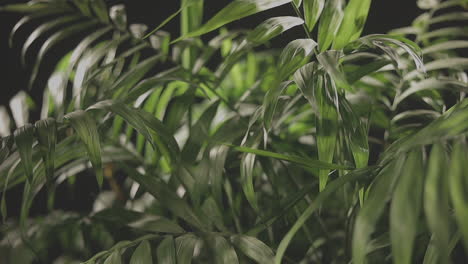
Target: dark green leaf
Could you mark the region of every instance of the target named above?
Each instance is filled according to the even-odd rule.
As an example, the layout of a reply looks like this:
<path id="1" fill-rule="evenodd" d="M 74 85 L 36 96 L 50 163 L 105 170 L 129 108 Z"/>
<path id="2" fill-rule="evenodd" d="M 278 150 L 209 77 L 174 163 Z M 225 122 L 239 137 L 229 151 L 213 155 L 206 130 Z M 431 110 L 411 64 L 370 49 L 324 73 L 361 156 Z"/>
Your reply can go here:
<path id="1" fill-rule="evenodd" d="M 157 249 L 157 257 L 158 263 L 171 264 L 177 264 L 176 255 L 175 243 L 172 236 L 168 236 L 163 240 L 161 241 Z"/>
<path id="2" fill-rule="evenodd" d="M 175 239 L 176 249 L 177 263 L 180 264 L 189 264 L 192 262 L 192 258 L 194 253 L 194 251 L 196 244 L 200 242 L 201 240 L 192 234 L 186 234 Z"/>
<path id="3" fill-rule="evenodd" d="M 27 124 L 15 130 L 14 135 L 16 145 L 21 158 L 21 166 L 22 164 L 24 174 L 27 178 L 30 183 L 33 179 L 33 168 L 32 153 L 32 149 L 34 138 L 34 128 L 31 124 Z"/>
<path id="4" fill-rule="evenodd" d="M 241 251 L 247 256 L 254 260 L 258 263 L 263 264 L 270 264 L 274 262 L 274 254 L 270 247 L 269 248 L 266 244 L 254 237 L 243 235 L 235 235 L 230 237 L 232 244 Z"/>
<path id="5" fill-rule="evenodd" d="M 395 263 L 408 264 L 412 263 L 413 248 L 419 221 L 419 215 L 421 208 L 424 174 L 424 170 L 422 162 L 422 155 L 420 151 L 414 151 L 409 154 L 404 166 L 403 170 L 394 192 L 390 210 L 390 235 L 392 246 L 393 258 Z"/>
<path id="6" fill-rule="evenodd" d="M 101 156 L 101 149 L 99 137 L 96 124 L 94 120 L 89 115 L 89 114 L 82 110 L 77 110 L 77 111 L 67 114 L 64 118 L 70 121 L 70 123 L 75 130 L 78 135 L 85 145 L 87 149 L 88 155 L 96 174 L 98 184 L 101 188 L 103 181 L 103 176 Z"/>
<path id="7" fill-rule="evenodd" d="M 208 242 L 211 246 L 213 255 L 214 263 L 236 264 L 240 263 L 239 262 L 236 252 L 232 246 L 224 237 L 220 236 L 212 236 L 214 237 L 210 237 Z"/>
<path id="8" fill-rule="evenodd" d="M 43 120 L 37 121 L 35 124 L 39 146 L 39 150 L 40 150 L 45 167 L 45 172 L 47 180 L 50 181 L 53 179 L 55 166 L 54 164 L 55 160 L 55 147 L 57 139 L 57 131 L 55 119 L 51 118 L 48 118 Z"/>
<path id="9" fill-rule="evenodd" d="M 130 264 L 150 264 L 152 263 L 152 259 L 150 243 L 149 244 L 148 240 L 143 240 L 140 244 L 135 250 L 130 260 Z"/>

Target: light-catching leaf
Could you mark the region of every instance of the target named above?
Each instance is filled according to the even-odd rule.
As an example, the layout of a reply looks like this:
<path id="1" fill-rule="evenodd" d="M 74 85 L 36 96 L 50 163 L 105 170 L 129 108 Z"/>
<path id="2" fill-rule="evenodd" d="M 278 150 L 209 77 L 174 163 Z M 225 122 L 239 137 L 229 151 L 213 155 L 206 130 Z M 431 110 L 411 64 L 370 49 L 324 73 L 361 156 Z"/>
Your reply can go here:
<path id="1" fill-rule="evenodd" d="M 192 234 L 188 234 L 177 237 L 175 240 L 176 248 L 177 263 L 180 264 L 190 264 L 192 260 L 195 248 L 196 245 L 201 241 L 199 238 Z"/>
<path id="2" fill-rule="evenodd" d="M 370 7 L 372 0 L 350 0 L 347 5 L 344 12 L 345 12 L 344 17 L 335 39 L 333 43 L 333 49 L 341 49 L 345 47 L 348 43 L 357 39 L 360 35 L 364 27 Z"/>
<path id="3" fill-rule="evenodd" d="M 325 0 L 304 0 L 304 4 L 303 6 L 305 22 L 309 31 L 312 31 L 318 21 L 323 10 L 325 5 Z"/>
<path id="4" fill-rule="evenodd" d="M 237 255 L 233 247 L 232 246 L 224 237 L 220 236 L 214 236 L 207 239 L 209 239 L 209 243 L 212 248 L 214 264 L 215 263 L 238 264 L 239 262 Z"/>
<path id="5" fill-rule="evenodd" d="M 339 29 L 343 19 L 344 15 L 344 10 L 343 12 L 344 4 L 344 0 L 329 0 L 326 4 L 321 18 L 319 23 L 318 36 L 318 41 L 320 53 L 328 49 L 332 43 Z"/>

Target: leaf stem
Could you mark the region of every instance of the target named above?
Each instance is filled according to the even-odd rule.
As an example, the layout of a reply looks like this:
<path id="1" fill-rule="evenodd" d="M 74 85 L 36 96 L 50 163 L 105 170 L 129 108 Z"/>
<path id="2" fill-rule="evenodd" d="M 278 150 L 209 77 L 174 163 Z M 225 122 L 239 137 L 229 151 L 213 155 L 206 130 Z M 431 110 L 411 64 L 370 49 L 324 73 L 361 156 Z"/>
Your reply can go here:
<path id="1" fill-rule="evenodd" d="M 310 36 L 310 31 L 305 22 L 305 20 L 303 24 L 302 25 L 302 26 L 306 34 L 307 38 L 312 39 L 311 34 Z M 302 16 L 301 12 L 298 9 L 294 4 L 294 3 L 291 2 L 291 4 L 295 12 L 298 17 L 304 20 L 303 14 Z"/>

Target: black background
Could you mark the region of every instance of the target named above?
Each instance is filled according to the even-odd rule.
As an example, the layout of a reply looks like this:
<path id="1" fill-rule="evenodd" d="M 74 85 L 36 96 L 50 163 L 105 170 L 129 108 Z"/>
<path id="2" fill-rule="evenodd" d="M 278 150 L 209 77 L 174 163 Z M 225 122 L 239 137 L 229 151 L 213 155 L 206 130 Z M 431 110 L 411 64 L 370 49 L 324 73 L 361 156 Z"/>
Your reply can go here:
<path id="1" fill-rule="evenodd" d="M 45 38 L 35 43 L 27 54 L 27 64 L 24 68 L 20 63 L 20 52 L 26 38 L 37 24 L 31 23 L 20 30 L 14 40 L 12 48 L 8 44 L 8 38 L 11 30 L 17 21 L 22 17 L 18 14 L 0 13 L 0 105 L 7 105 L 12 96 L 20 90 L 27 90 L 27 84 L 36 53 Z M 416 0 L 373 0 L 368 20 L 365 27 L 364 34 L 379 33 L 385 33 L 391 29 L 409 25 L 422 12 L 417 8 Z M 180 1 L 135 0 L 119 1 L 106 1 L 109 5 L 124 3 L 127 9 L 129 23 L 143 23 L 153 28 L 178 9 Z M 79 38 L 62 42 L 48 53 L 42 63 L 37 81 L 29 93 L 37 104 L 40 105 L 43 90 L 51 70 L 55 67 L 57 60 L 75 45 Z M 252 28 L 268 17 L 286 15 L 295 15 L 289 4 L 233 22 L 227 26 L 231 29 L 246 28 Z M 304 38 L 304 33 L 300 27 L 296 27 L 278 38 L 273 42 L 273 47 L 281 47 L 296 38 Z M 204 22 L 231 1 L 226 0 L 205 0 Z M 173 39 L 179 35 L 179 19 L 175 19 L 162 29 L 170 32 Z M 24 2 L 19 0 L 1 1 L 6 4 Z M 38 111 L 34 111 L 30 121 L 38 119 Z"/>

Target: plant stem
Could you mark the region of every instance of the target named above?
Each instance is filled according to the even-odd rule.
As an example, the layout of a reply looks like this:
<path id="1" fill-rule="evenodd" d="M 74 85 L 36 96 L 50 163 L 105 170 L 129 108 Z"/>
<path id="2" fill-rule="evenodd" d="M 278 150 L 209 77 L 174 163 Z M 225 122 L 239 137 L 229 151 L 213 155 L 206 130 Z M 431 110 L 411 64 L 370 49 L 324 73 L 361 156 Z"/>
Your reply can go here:
<path id="1" fill-rule="evenodd" d="M 311 34 L 310 36 L 310 31 L 306 24 L 305 25 L 305 20 L 303 24 L 302 25 L 302 26 L 306 34 L 307 38 L 312 39 Z M 294 3 L 291 2 L 291 4 L 295 12 L 298 17 L 304 20 L 304 18 L 301 13 L 298 9 L 294 4 Z"/>

